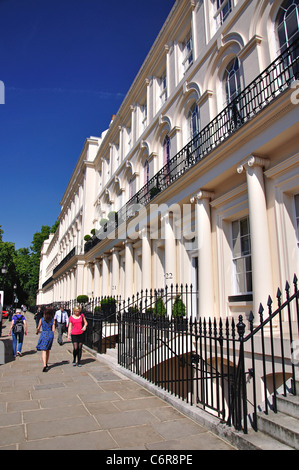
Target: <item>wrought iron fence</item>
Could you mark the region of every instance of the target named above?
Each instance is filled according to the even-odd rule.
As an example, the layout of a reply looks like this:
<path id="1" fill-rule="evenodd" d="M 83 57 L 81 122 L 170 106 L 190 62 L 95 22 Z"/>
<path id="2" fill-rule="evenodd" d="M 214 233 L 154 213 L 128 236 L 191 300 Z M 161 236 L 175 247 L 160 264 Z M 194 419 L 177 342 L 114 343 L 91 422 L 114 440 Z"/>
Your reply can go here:
<path id="1" fill-rule="evenodd" d="M 94 350 L 101 354 L 106 353 L 107 348 L 114 348 L 118 339 L 118 328 L 116 315 L 118 303 L 121 301 L 120 297 L 109 297 L 105 296 L 92 299 L 83 307 L 82 312 L 85 316 L 88 324 L 85 335 L 84 344 Z"/>
<path id="2" fill-rule="evenodd" d="M 159 290 L 147 290 L 125 301 L 118 297 L 103 297 L 90 300 L 83 310 L 88 322 L 85 340 L 85 344 L 101 353 L 118 344 L 118 360 L 119 364 L 194 406 L 199 406 L 217 416 L 223 422 L 247 433 L 249 424 L 257 431 L 258 425 L 257 416 L 259 411 L 268 414 L 270 410 L 277 412 L 277 394 L 297 394 L 296 383 L 296 369 L 299 364 L 299 301 L 298 280 L 295 274 L 293 281 L 293 291 L 287 281 L 285 288 L 285 297 L 278 288 L 275 309 L 273 300 L 269 297 L 266 309 L 261 305 L 255 317 L 252 312 L 247 318 L 197 318 L 195 306 L 198 300 L 198 293 L 190 286 L 173 286 Z"/>
<path id="3" fill-rule="evenodd" d="M 157 294 L 151 301 L 146 297 L 139 298 L 139 302 L 128 302 L 120 308 L 118 318 L 118 360 L 119 364 L 178 397 L 190 404 L 199 406 L 217 416 L 225 423 L 247 433 L 249 423 L 257 431 L 257 412 L 268 413 L 270 409 L 277 413 L 276 398 L 280 387 L 283 394 L 291 393 L 296 394 L 295 377 L 296 357 L 299 364 L 299 319 L 297 278 L 295 275 L 293 295 L 288 282 L 285 289 L 286 297 L 285 302 L 279 289 L 277 293 L 277 309 L 273 312 L 273 300 L 269 298 L 267 307 L 268 311 L 265 317 L 262 304 L 256 319 L 251 312 L 248 318 L 241 316 L 236 320 L 234 318 L 216 319 L 195 318 L 189 315 L 195 293 L 191 289 L 183 288 Z M 167 304 L 171 306 L 172 317 L 167 316 Z"/>
<path id="4" fill-rule="evenodd" d="M 110 221 L 105 227 L 101 228 L 93 238 L 85 244 L 85 252 L 89 251 L 111 233 L 115 231 L 115 239 L 117 227 L 136 215 L 139 205 L 146 206 L 154 198 L 172 184 L 212 151 L 269 105 L 275 99 L 290 86 L 295 79 L 299 79 L 299 38 L 293 44 L 278 57 L 232 101 L 204 128 L 142 187 L 117 213 L 114 220 Z"/>

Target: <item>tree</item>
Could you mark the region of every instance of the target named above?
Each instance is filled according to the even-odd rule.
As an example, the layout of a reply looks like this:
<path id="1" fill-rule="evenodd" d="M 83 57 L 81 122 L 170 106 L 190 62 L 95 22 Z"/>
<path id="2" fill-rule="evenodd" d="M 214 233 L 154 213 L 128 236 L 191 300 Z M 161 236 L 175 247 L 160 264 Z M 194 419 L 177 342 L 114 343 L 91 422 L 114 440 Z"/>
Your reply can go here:
<path id="1" fill-rule="evenodd" d="M 15 258 L 14 260 L 15 249 L 14 244 L 9 242 L 3 242 L 2 238 L 3 230 L 1 230 L 0 243 L 0 268 L 5 264 L 7 268 L 7 273 L 1 276 L 0 283 L 1 281 L 0 287 L 5 293 L 4 302 L 9 305 L 13 303 L 13 286 L 17 279 L 17 275 L 15 265 Z M 17 296 L 19 293 L 17 290 Z"/>
<path id="2" fill-rule="evenodd" d="M 5 303 L 12 304 L 14 291 L 13 287 L 15 283 L 17 286 L 16 294 L 19 300 L 18 304 L 35 305 L 39 279 L 40 256 L 42 246 L 45 240 L 49 238 L 50 233 L 55 233 L 59 225 L 57 220 L 52 227 L 48 226 L 42 226 L 41 231 L 34 234 L 30 248 L 21 248 L 15 251 L 15 245 L 10 242 L 3 242 L 3 229 L 0 225 L 0 268 L 5 264 L 7 267 L 7 275 L 0 277 L 0 286 L 5 292 Z"/>

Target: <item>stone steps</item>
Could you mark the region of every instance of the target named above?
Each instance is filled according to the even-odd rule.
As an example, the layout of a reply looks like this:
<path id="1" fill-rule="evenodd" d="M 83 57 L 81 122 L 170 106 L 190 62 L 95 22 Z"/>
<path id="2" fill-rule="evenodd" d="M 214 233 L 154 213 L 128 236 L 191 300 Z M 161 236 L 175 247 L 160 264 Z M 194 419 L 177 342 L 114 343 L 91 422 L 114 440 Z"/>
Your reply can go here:
<path id="1" fill-rule="evenodd" d="M 241 448 L 260 450 L 299 450 L 299 397 L 291 395 L 283 396 L 278 394 L 277 399 L 277 414 L 270 410 L 267 414 L 263 413 L 259 413 L 257 417 L 258 427 L 258 432 L 250 430 L 248 434 L 241 437 Z"/>

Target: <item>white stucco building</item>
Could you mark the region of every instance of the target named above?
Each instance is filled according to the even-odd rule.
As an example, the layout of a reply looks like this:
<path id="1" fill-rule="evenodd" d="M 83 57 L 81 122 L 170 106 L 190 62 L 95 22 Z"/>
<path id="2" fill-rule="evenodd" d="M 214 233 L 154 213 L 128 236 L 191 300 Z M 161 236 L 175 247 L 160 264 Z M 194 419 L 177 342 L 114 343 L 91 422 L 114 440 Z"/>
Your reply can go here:
<path id="1" fill-rule="evenodd" d="M 299 82 L 299 44 L 299 0 L 177 0 L 116 115 L 105 132 L 99 137 L 88 137 L 62 199 L 58 231 L 43 244 L 37 304 L 72 301 L 81 293 L 93 297 L 112 295 L 131 296 L 142 290 L 173 284 L 192 284 L 198 292 L 197 315 L 216 316 L 236 315 L 258 310 L 259 302 L 266 304 L 269 295 L 275 298 L 276 289 L 299 272 L 298 232 L 299 208 Z M 107 220 L 117 213 L 116 231 Z M 94 228 L 96 233 L 91 241 L 83 240 Z"/>

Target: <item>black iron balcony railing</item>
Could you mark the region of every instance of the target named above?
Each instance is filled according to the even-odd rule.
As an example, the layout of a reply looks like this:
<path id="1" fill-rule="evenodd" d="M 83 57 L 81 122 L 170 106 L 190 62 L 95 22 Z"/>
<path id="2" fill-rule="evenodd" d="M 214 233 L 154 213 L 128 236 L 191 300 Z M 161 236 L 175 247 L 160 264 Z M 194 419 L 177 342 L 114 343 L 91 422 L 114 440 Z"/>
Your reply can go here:
<path id="1" fill-rule="evenodd" d="M 294 80 L 299 79 L 299 38 L 278 57 L 253 81 L 222 111 L 162 168 L 122 207 L 116 215 L 115 222 L 110 224 L 98 231 L 95 237 L 85 244 L 85 252 L 87 252 L 104 239 L 119 225 L 134 216 L 138 210 L 138 205 L 146 206 L 152 199 L 165 190 L 227 139 L 233 135 L 236 131 L 249 122 L 287 89 Z"/>
<path id="2" fill-rule="evenodd" d="M 54 268 L 53 273 L 54 274 L 60 270 L 67 262 L 75 256 L 76 252 L 76 247 L 74 247 L 68 255 Z"/>

